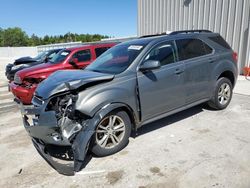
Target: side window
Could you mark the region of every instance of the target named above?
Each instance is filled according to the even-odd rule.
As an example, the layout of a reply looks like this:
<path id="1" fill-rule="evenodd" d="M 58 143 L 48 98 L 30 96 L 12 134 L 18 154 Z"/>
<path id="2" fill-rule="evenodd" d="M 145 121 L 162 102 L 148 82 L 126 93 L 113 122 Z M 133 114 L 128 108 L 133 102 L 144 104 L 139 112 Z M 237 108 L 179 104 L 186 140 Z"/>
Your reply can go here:
<path id="1" fill-rule="evenodd" d="M 100 48 L 95 48 L 96 58 L 98 57 L 103 53 L 111 47 L 102 47 Z"/>
<path id="2" fill-rule="evenodd" d="M 77 58 L 78 60 L 78 62 L 84 62 L 92 60 L 91 59 L 91 54 L 90 50 L 84 50 L 76 52 L 73 56 L 73 58 Z"/>
<path id="3" fill-rule="evenodd" d="M 219 35 L 217 36 L 209 37 L 209 39 L 218 44 L 222 46 L 227 49 L 231 49 L 231 48 L 227 42 Z"/>
<path id="4" fill-rule="evenodd" d="M 213 50 L 206 44 L 202 41 L 198 39 L 179 39 L 181 40 L 176 40 L 176 44 L 178 49 L 179 60 L 184 60 L 193 58 L 205 55 L 212 53 Z"/>
<path id="5" fill-rule="evenodd" d="M 53 58 L 56 53 L 57 52 L 55 52 L 51 53 L 48 57 L 49 59 Z"/>
<path id="6" fill-rule="evenodd" d="M 160 62 L 162 66 L 167 64 L 172 63 L 176 61 L 176 55 L 174 45 L 170 42 L 162 44 L 159 46 L 158 46 L 151 51 L 146 57 L 145 60 L 156 60 Z"/>

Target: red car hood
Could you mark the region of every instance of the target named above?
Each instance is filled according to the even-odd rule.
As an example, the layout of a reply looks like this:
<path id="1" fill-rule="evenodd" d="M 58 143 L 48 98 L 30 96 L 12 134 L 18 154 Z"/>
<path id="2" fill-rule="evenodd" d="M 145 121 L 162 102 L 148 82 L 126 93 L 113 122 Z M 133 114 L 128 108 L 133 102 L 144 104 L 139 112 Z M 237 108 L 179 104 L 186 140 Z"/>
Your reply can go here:
<path id="1" fill-rule="evenodd" d="M 31 77 L 29 76 L 36 75 L 41 73 L 52 72 L 58 70 L 59 70 L 59 68 L 58 64 L 47 63 L 43 63 L 43 64 L 36 65 L 29 68 L 27 68 L 17 72 L 16 74 L 18 74 L 18 75 L 21 79 L 22 80 L 26 77 Z M 61 65 L 60 67 L 62 67 Z"/>

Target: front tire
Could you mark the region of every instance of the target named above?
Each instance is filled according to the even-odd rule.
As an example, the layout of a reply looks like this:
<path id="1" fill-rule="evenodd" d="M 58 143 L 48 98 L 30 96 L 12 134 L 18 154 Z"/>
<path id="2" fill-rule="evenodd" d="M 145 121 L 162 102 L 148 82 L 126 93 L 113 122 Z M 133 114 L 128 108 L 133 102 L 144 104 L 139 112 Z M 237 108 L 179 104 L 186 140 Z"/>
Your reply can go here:
<path id="1" fill-rule="evenodd" d="M 213 99 L 212 100 L 208 102 L 208 105 L 213 108 L 219 110 L 225 109 L 229 104 L 231 100 L 233 92 L 232 89 L 232 84 L 230 80 L 224 77 L 218 79 L 216 85 L 216 87 Z"/>
<path id="2" fill-rule="evenodd" d="M 110 155 L 115 153 L 121 150 L 127 145 L 131 131 L 131 122 L 129 117 L 127 113 L 123 111 L 113 111 L 104 117 L 99 123 L 96 128 L 96 132 L 93 136 L 92 142 L 92 146 L 91 151 L 97 156 L 101 156 L 99 157 Z"/>

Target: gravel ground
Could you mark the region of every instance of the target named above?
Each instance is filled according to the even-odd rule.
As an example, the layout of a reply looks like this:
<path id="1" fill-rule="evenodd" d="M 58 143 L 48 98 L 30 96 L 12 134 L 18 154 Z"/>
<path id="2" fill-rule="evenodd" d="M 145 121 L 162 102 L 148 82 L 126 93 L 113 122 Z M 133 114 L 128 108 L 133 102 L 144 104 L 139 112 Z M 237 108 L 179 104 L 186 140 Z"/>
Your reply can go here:
<path id="1" fill-rule="evenodd" d="M 75 175 L 70 177 L 61 175 L 55 171 L 41 158 L 33 146 L 23 127 L 20 113 L 17 105 L 12 102 L 13 96 L 7 91 L 6 82 L 0 82 L 0 144 L 0 186 L 5 188 L 12 187 L 95 187 L 163 187 L 173 188 L 177 187 L 198 188 L 219 187 L 232 188 L 250 188 L 250 182 L 250 82 L 243 80 L 238 81 L 232 101 L 230 105 L 226 110 L 220 111 L 214 111 L 203 105 L 198 106 L 150 124 L 146 125 L 139 130 L 137 138 L 131 138 L 127 147 L 120 152 L 114 155 L 102 158 L 92 158 L 85 169 Z"/>

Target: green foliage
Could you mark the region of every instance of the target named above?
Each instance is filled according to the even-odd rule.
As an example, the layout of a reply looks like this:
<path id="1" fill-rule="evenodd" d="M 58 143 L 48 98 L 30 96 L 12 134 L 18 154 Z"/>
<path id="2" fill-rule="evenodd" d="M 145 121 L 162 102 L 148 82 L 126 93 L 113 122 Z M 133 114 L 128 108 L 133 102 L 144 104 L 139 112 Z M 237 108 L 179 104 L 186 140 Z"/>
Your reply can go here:
<path id="1" fill-rule="evenodd" d="M 3 39 L 3 30 L 4 29 L 0 28 L 0 46 L 4 46 L 2 45 Z"/>
<path id="2" fill-rule="evenodd" d="M 20 28 L 16 27 L 12 28 L 9 28 L 1 31 L 2 35 L 1 33 L 2 43 L 1 41 L 2 46 L 27 46 L 28 44 L 29 38 L 27 34 Z"/>
<path id="3" fill-rule="evenodd" d="M 16 27 L 14 28 L 10 28 L 4 29 L 0 28 L 0 46 L 35 46 L 48 44 L 59 43 L 70 42 L 74 42 L 78 41 L 85 42 L 99 41 L 104 38 L 109 38 L 109 37 L 105 35 L 96 34 L 90 35 L 92 34 L 81 34 L 71 33 L 69 32 L 64 35 L 58 35 L 52 36 L 46 35 L 43 37 L 38 37 L 37 35 L 33 34 L 29 37 L 21 28 Z"/>

